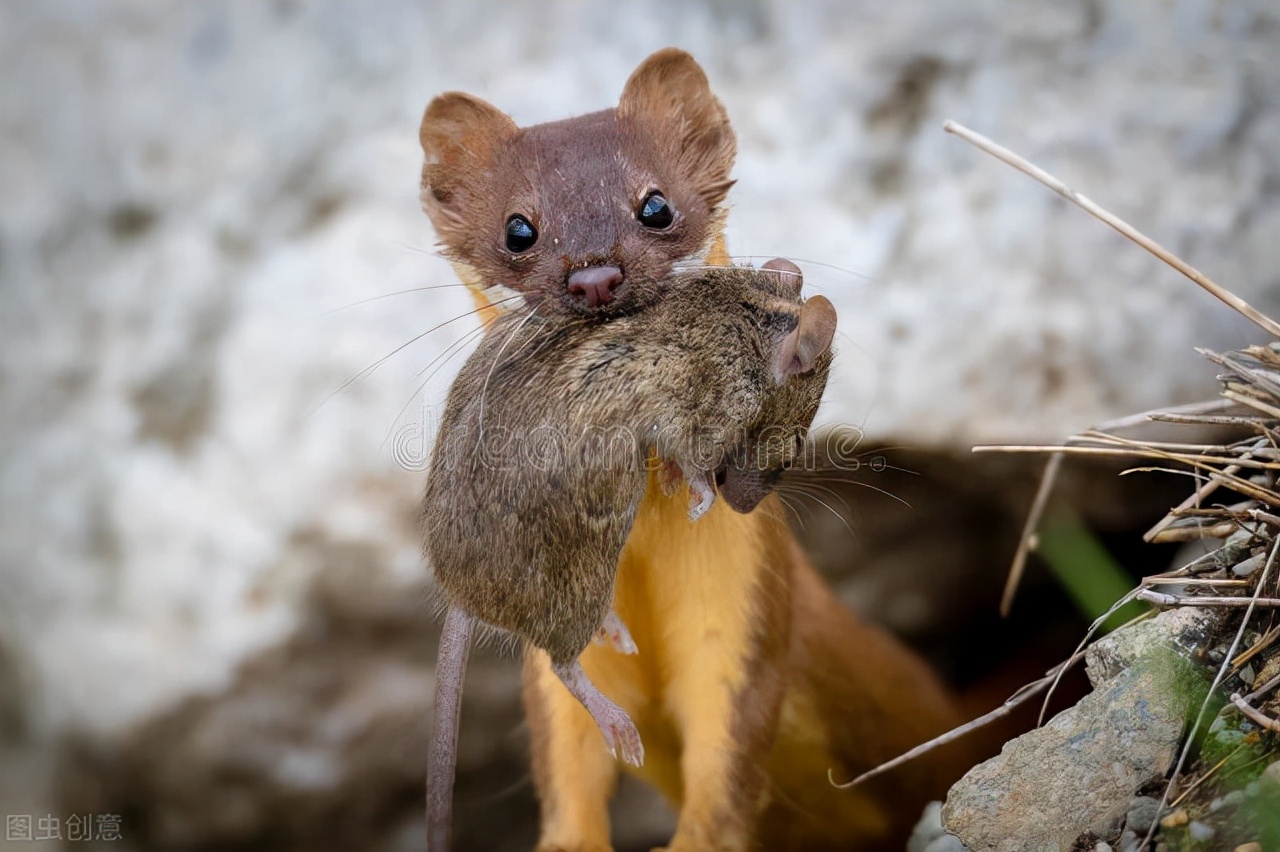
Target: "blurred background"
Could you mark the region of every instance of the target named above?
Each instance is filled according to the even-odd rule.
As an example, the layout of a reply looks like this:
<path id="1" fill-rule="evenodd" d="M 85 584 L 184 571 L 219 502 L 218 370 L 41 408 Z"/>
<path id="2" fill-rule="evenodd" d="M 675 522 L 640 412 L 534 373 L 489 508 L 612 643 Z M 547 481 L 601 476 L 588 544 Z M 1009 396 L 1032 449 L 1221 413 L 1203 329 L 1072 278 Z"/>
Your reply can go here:
<path id="1" fill-rule="evenodd" d="M 100 849 L 417 849 L 435 632 L 415 516 L 433 421 L 461 357 L 445 358 L 476 322 L 418 207 L 418 121 L 429 98 L 449 88 L 475 92 L 527 125 L 613 105 L 629 72 L 652 50 L 676 44 L 697 56 L 732 118 L 740 144 L 727 238 L 739 260 L 792 257 L 840 312 L 839 355 L 819 424 L 857 429 L 873 459 L 822 506 L 798 497 L 805 541 L 848 605 L 884 621 L 931 656 L 961 689 L 992 703 L 1075 644 L 1085 612 L 1036 564 L 1012 620 L 998 620 L 995 603 L 1040 461 L 970 456 L 975 442 L 1051 442 L 1106 418 L 1213 396 L 1214 372 L 1193 347 L 1234 348 L 1262 337 L 1250 324 L 1079 210 L 940 129 L 951 117 L 1010 146 L 1146 232 L 1267 313 L 1280 313 L 1280 11 L 1266 0 L 863 2 L 337 2 L 175 3 L 14 0 L 0 5 L 0 814 L 32 816 L 33 841 L 4 840 L 2 849 L 94 848 L 70 837 L 73 815 L 118 815 L 121 840 L 97 840 Z M 467 686 L 457 810 L 462 848 L 528 849 L 535 827 L 514 658 L 477 653 Z M 1130 573 L 1169 557 L 1131 543 L 1182 492 L 1096 467 L 1070 470 L 1061 501 Z M 615 813 L 620 850 L 662 843 L 671 812 L 648 792 L 624 784 Z"/>

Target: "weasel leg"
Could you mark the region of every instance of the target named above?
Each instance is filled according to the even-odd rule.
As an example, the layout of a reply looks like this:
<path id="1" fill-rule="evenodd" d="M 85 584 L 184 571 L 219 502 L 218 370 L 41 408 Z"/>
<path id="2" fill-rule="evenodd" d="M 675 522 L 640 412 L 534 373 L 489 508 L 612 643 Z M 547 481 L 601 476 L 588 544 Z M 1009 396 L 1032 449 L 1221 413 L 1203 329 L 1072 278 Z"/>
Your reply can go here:
<path id="1" fill-rule="evenodd" d="M 615 611 L 610 609 L 593 640 L 598 645 L 609 647 L 625 655 L 630 655 L 638 653 L 638 649 L 627 628 Z"/>
<path id="2" fill-rule="evenodd" d="M 570 663 L 552 663 L 552 669 L 573 696 L 579 700 L 592 716 L 604 738 L 609 751 L 629 764 L 638 767 L 643 763 L 643 748 L 638 731 L 630 717 L 624 710 L 601 693 L 586 675 L 579 661 L 575 660 Z"/>
<path id="3" fill-rule="evenodd" d="M 469 655 L 474 622 L 468 614 L 456 607 L 449 607 L 440 640 L 435 680 L 435 697 L 429 751 L 426 796 L 427 824 L 427 849 L 431 852 L 446 852 L 450 847 L 452 808 L 452 792 L 455 778 L 457 745 L 461 696 L 466 667 Z"/>

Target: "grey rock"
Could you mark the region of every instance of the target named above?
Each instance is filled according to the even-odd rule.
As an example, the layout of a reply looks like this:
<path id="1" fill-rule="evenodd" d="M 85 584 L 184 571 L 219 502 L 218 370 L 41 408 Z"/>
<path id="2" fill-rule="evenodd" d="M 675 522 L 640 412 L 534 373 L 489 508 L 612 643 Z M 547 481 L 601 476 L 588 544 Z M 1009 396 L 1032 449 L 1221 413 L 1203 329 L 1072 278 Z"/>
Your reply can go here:
<path id="1" fill-rule="evenodd" d="M 1245 790 L 1232 790 L 1224 795 L 1213 800 L 1210 804 L 1208 810 L 1211 812 L 1215 812 L 1224 808 L 1232 808 L 1237 807 L 1245 801 L 1247 795 Z"/>
<path id="2" fill-rule="evenodd" d="M 1142 796 L 1133 798 L 1130 803 L 1125 822 L 1126 829 L 1136 832 L 1146 832 L 1155 820 L 1159 811 L 1159 801 L 1155 798 Z"/>
<path id="3" fill-rule="evenodd" d="M 1191 822 L 1188 827 L 1188 832 L 1193 839 L 1199 841 L 1206 841 L 1212 838 L 1216 833 L 1214 828 L 1203 822 L 1197 820 Z"/>
<path id="4" fill-rule="evenodd" d="M 925 852 L 969 852 L 968 847 L 958 838 L 949 834 L 945 834 L 937 838 L 926 847 Z"/>
<path id="5" fill-rule="evenodd" d="M 1204 615 L 1182 610 L 1170 611 L 1113 633 L 1089 659 L 1095 691 L 1042 727 L 1006 744 L 1000 755 L 976 767 L 952 788 L 943 809 L 943 826 L 975 850 L 1070 849 L 1075 839 L 1085 832 L 1106 836 L 1120 824 L 1130 806 L 1135 788 L 1163 776 L 1172 765 L 1183 731 L 1184 718 L 1195 693 L 1180 682 L 1180 655 L 1205 626 Z"/>
<path id="6" fill-rule="evenodd" d="M 1131 624 L 1094 642 L 1086 651 L 1086 671 L 1092 684 L 1097 687 L 1115 678 L 1154 651 L 1170 650 L 1185 656 L 1194 649 L 1202 647 L 1207 633 L 1216 622 L 1217 616 L 1206 608 L 1185 607 L 1167 610 L 1156 617 Z"/>
<path id="7" fill-rule="evenodd" d="M 1280 786 L 1280 761 L 1276 761 L 1268 765 L 1261 775 L 1260 780 L 1268 781 L 1274 785 Z"/>
<path id="8" fill-rule="evenodd" d="M 1260 553 L 1243 560 L 1232 567 L 1232 573 L 1238 577 L 1246 577 L 1250 576 L 1262 566 L 1266 559 L 1266 553 Z"/>

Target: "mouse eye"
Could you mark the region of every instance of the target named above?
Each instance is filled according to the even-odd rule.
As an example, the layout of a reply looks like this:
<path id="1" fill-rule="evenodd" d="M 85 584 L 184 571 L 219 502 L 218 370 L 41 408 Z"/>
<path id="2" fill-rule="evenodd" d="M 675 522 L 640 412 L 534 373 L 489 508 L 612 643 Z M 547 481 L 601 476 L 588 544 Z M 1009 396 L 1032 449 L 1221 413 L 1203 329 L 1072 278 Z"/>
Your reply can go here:
<path id="1" fill-rule="evenodd" d="M 658 229 L 664 229 L 672 224 L 674 217 L 673 211 L 666 199 L 659 191 L 653 191 L 646 196 L 637 214 L 638 221 L 647 228 Z"/>
<path id="2" fill-rule="evenodd" d="M 509 217 L 506 223 L 505 234 L 505 244 L 507 249 L 515 253 L 521 253 L 528 250 L 536 243 L 538 235 L 537 231 L 529 221 L 523 216 L 517 214 Z"/>

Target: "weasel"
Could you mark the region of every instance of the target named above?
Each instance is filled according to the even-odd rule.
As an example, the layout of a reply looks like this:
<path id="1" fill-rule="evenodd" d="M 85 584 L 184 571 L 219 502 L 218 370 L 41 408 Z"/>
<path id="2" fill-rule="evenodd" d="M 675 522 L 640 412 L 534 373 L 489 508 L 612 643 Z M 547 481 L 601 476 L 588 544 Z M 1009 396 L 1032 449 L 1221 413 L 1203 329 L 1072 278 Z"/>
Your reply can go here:
<path id="1" fill-rule="evenodd" d="M 776 496 L 766 496 L 750 514 L 738 514 L 718 500 L 699 522 L 690 525 L 683 500 L 663 493 L 659 476 L 652 471 L 617 567 L 613 607 L 642 653 L 627 656 L 590 644 L 578 658 L 587 677 L 634 721 L 645 744 L 645 764 L 633 770 L 662 791 L 679 811 L 671 850 L 900 848 L 924 801 L 939 797 L 971 761 L 953 751 L 918 760 L 850 791 L 832 788 L 827 773 L 844 780 L 956 725 L 961 720 L 949 695 L 926 665 L 883 630 L 857 619 L 840 605 L 801 552 Z M 448 92 L 429 103 L 419 132 L 425 156 L 421 200 L 447 254 L 482 306 L 493 289 L 523 295 L 524 306 L 586 319 L 627 312 L 631 303 L 663 298 L 665 276 L 675 266 L 726 262 L 720 228 L 737 144 L 727 116 L 698 64 L 682 50 L 664 49 L 646 59 L 627 80 L 617 108 L 522 129 L 500 110 L 474 96 Z M 562 684 L 545 652 L 526 653 L 524 699 L 532 735 L 533 773 L 541 811 L 540 851 L 610 849 L 608 806 L 619 764 L 601 747 L 595 720 Z"/>
<path id="2" fill-rule="evenodd" d="M 750 512 L 800 452 L 826 383 L 836 313 L 821 295 L 800 304 L 800 279 L 781 260 L 759 272 L 729 267 L 676 278 L 665 299 L 640 312 L 588 324 L 557 313 L 502 316 L 494 321 L 453 384 L 436 442 L 423 507 L 426 553 L 450 606 L 437 669 L 437 714 L 428 776 L 429 830 L 433 850 L 446 847 L 461 676 L 473 622 L 510 632 L 549 653 L 555 674 L 596 720 L 610 752 L 638 767 L 644 758 L 639 735 L 628 716 L 594 687 L 577 660 L 593 637 L 601 637 L 625 654 L 636 652 L 623 622 L 611 615 L 616 565 L 646 486 L 649 455 L 663 459 L 671 491 L 680 478 L 689 484 L 689 520 L 700 518 L 715 500 L 714 479 L 732 508 Z"/>

